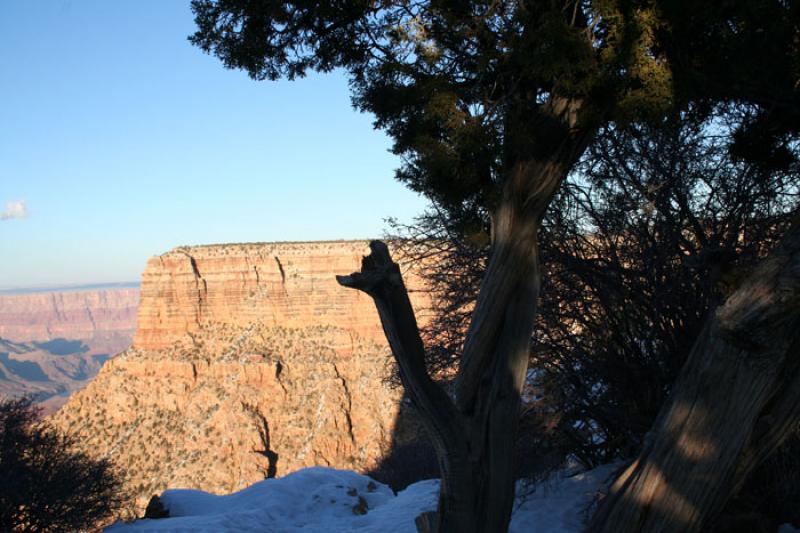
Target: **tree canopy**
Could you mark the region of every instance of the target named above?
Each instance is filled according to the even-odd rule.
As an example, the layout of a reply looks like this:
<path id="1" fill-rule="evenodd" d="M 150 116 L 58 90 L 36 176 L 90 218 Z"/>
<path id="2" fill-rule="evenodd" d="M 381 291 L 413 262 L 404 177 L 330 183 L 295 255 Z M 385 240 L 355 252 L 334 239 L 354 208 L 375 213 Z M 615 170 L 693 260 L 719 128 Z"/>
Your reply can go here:
<path id="1" fill-rule="evenodd" d="M 349 75 L 355 108 L 373 114 L 376 127 L 388 132 L 401 163 L 395 177 L 433 200 L 462 231 L 487 230 L 492 247 L 463 346 L 452 397 L 434 386 L 424 366 L 425 349 L 398 269 L 384 245 L 375 242 L 360 271 L 339 281 L 374 298 L 404 383 L 434 443 L 442 473 L 440 507 L 428 527 L 438 531 L 491 532 L 506 530 L 513 500 L 513 445 L 543 270 L 540 262 L 539 233 L 547 208 L 588 147 L 605 129 L 657 123 L 690 110 L 701 117 L 713 116 L 721 106 L 739 105 L 743 110 L 733 128 L 730 156 L 750 161 L 768 170 L 782 169 L 793 162 L 792 136 L 800 126 L 800 40 L 800 4 L 789 0 L 730 0 L 717 3 L 683 0 L 381 1 L 315 1 L 193 0 L 197 29 L 190 42 L 219 57 L 227 67 L 245 69 L 254 79 L 298 78 L 310 71 L 344 69 Z M 710 333 L 695 350 L 696 362 L 726 351 L 724 341 Z M 722 488 L 711 508 L 700 505 L 686 531 L 694 530 L 728 495 Z M 657 448 L 665 463 L 674 466 L 666 440 Z M 772 263 L 794 256 L 793 239 Z M 691 485 L 693 472 L 682 468 L 681 481 Z M 640 485 L 645 491 L 655 470 L 650 469 Z M 752 293 L 731 308 L 740 311 Z M 746 440 L 748 427 L 735 437 Z M 630 525 L 639 519 L 629 512 Z"/>
<path id="2" fill-rule="evenodd" d="M 393 151 L 404 159 L 396 177 L 455 212 L 485 208 L 497 196 L 496 185 L 503 182 L 516 159 L 548 155 L 559 138 L 541 123 L 553 124 L 567 98 L 585 130 L 609 121 L 627 122 L 661 115 L 694 100 L 710 109 L 720 101 L 745 101 L 759 107 L 740 136 L 741 153 L 780 162 L 787 152 L 779 150 L 780 134 L 799 125 L 797 86 L 800 58 L 796 36 L 799 9 L 796 2 L 765 0 L 717 2 L 604 0 L 600 1 L 460 2 L 365 2 L 193 0 L 198 30 L 190 40 L 204 50 L 219 56 L 227 67 L 245 69 L 254 79 L 296 78 L 311 70 L 347 69 L 351 77 L 354 106 L 375 116 L 375 126 L 386 130 L 394 140 Z"/>

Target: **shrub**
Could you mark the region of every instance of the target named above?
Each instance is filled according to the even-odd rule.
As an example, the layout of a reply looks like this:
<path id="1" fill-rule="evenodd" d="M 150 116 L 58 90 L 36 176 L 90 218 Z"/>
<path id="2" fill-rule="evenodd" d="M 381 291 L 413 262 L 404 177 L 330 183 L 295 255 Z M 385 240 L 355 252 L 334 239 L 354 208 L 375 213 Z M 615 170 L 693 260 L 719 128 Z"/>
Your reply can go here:
<path id="1" fill-rule="evenodd" d="M 75 449 L 75 438 L 61 433 L 40 419 L 40 410 L 33 405 L 30 398 L 0 399 L 0 531 L 45 531 L 54 532 L 84 530 L 114 516 L 127 501 L 122 490 L 122 482 L 109 461 L 94 459 Z"/>

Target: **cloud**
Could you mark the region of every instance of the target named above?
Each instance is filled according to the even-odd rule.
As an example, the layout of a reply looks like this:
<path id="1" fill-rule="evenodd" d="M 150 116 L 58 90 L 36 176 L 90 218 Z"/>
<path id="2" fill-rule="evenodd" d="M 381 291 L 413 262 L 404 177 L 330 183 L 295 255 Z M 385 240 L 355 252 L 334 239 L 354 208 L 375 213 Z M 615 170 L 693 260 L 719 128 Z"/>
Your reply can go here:
<path id="1" fill-rule="evenodd" d="M 15 201 L 10 201 L 6 203 L 6 208 L 0 215 L 0 220 L 5 220 L 17 218 L 24 218 L 28 216 L 27 208 L 24 200 L 19 200 Z"/>

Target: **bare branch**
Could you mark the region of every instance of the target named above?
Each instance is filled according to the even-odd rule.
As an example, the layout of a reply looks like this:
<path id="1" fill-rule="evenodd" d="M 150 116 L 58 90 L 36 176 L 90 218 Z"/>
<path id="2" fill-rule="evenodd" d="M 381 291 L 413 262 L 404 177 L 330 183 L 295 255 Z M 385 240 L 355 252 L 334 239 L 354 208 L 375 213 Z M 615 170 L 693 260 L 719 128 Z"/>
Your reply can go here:
<path id="1" fill-rule="evenodd" d="M 401 380 L 412 401 L 420 410 L 437 448 L 462 449 L 466 443 L 464 427 L 461 417 L 451 399 L 428 375 L 425 366 L 423 345 L 412 306 L 398 265 L 392 261 L 387 245 L 380 241 L 372 241 L 370 245 L 371 253 L 363 258 L 361 271 L 347 276 L 337 276 L 337 281 L 343 286 L 360 290 L 373 298 L 387 339 L 400 369 Z"/>

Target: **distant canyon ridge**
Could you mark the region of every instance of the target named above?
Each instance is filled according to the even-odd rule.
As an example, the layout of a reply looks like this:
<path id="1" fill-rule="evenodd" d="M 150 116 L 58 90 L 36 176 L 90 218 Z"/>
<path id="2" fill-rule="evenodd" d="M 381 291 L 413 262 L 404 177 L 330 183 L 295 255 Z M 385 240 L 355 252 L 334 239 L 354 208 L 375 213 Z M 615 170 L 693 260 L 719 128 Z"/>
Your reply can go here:
<path id="1" fill-rule="evenodd" d="M 87 290 L 43 291 L 19 294 L 0 294 L 0 396 L 32 395 L 50 413 L 62 405 L 71 393 L 84 387 L 97 373 L 106 360 L 130 346 L 136 329 L 136 315 L 139 302 L 139 289 L 134 287 L 120 287 Z"/>
<path id="2" fill-rule="evenodd" d="M 398 424 L 404 412 L 401 391 L 388 384 L 392 359 L 372 300 L 362 293 L 338 286 L 334 276 L 359 270 L 362 256 L 368 253 L 367 241 L 324 242 L 240 244 L 181 247 L 149 260 L 142 278 L 138 323 L 133 346 L 107 362 L 92 383 L 72 397 L 52 419 L 62 429 L 77 434 L 88 453 L 113 459 L 128 476 L 128 488 L 136 497 L 140 513 L 150 497 L 169 487 L 195 488 L 221 494 L 236 491 L 267 477 L 281 476 L 306 466 L 323 465 L 365 472 L 375 467 L 393 446 L 417 435 L 414 423 Z M 416 272 L 403 273 L 422 322 L 430 301 Z"/>

